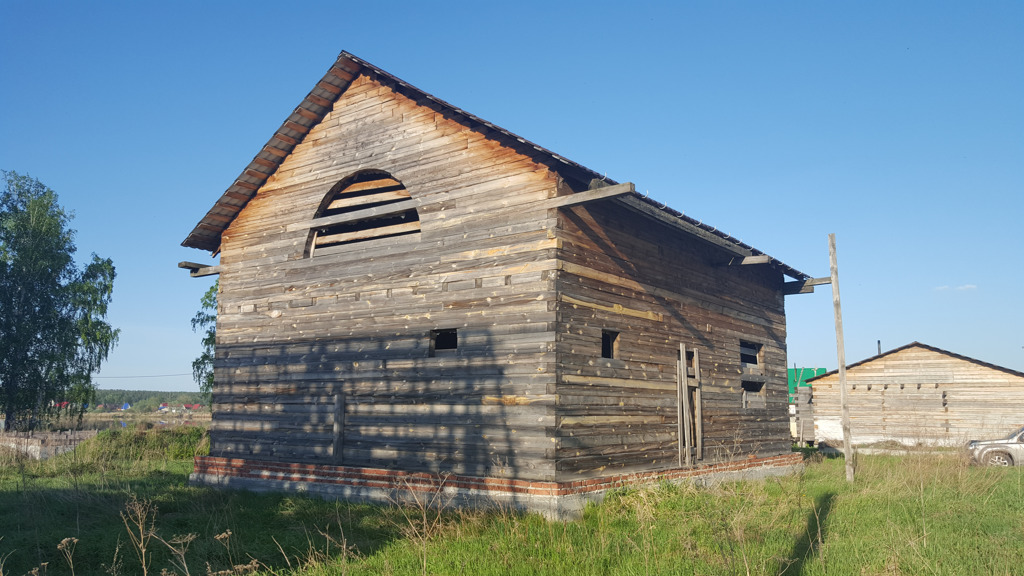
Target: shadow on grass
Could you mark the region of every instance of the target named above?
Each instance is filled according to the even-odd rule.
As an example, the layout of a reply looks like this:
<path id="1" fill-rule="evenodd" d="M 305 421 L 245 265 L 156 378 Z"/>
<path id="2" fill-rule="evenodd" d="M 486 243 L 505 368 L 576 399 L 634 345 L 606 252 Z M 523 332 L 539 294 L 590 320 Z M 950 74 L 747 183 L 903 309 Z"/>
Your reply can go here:
<path id="1" fill-rule="evenodd" d="M 321 562 L 347 554 L 370 555 L 402 536 L 402 520 L 398 511 L 385 507 L 329 501 L 292 494 L 244 492 L 186 485 L 191 463 L 166 468 L 105 476 L 88 470 L 79 477 L 0 474 L 0 559 L 9 554 L 0 573 L 23 574 L 47 563 L 50 573 L 61 573 L 69 567 L 57 547 L 65 538 L 78 538 L 74 551 L 75 574 L 105 574 L 120 561 L 120 573 L 135 573 L 141 567 L 129 540 L 123 513 L 132 496 L 153 504 L 152 525 L 157 536 L 171 542 L 176 536 L 197 535 L 187 549 L 187 561 L 195 574 L 203 565 L 216 570 L 256 560 L 272 572 L 316 561 Z M 159 573 L 159 568 L 172 568 L 173 557 L 168 547 L 153 538 L 149 545 L 152 561 L 150 573 Z"/>
<path id="2" fill-rule="evenodd" d="M 792 563 L 780 565 L 778 574 L 789 576 L 798 576 L 803 573 L 805 562 L 813 559 L 813 555 L 819 552 L 827 537 L 826 530 L 827 519 L 831 511 L 832 504 L 835 497 L 835 493 L 825 493 L 816 498 L 812 510 L 808 513 L 804 535 L 796 542 L 788 558 L 793 559 Z"/>

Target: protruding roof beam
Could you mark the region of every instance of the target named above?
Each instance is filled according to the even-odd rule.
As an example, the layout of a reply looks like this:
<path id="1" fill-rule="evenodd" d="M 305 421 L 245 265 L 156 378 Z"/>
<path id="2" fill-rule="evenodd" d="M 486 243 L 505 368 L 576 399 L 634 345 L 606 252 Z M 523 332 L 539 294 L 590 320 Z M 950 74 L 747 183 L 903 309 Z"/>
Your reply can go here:
<path id="1" fill-rule="evenodd" d="M 809 278 L 805 280 L 801 280 L 783 283 L 783 295 L 814 293 L 814 286 L 819 285 L 831 284 L 831 278 Z"/>
<path id="2" fill-rule="evenodd" d="M 183 261 L 178 263 L 179 268 L 190 270 L 190 277 L 201 277 L 220 274 L 220 265 L 212 265 L 200 264 L 187 261 Z"/>
<path id="3" fill-rule="evenodd" d="M 743 257 L 733 257 L 727 264 L 728 266 L 747 265 L 760 265 L 771 264 L 773 260 L 769 255 L 763 254 L 755 255 Z"/>

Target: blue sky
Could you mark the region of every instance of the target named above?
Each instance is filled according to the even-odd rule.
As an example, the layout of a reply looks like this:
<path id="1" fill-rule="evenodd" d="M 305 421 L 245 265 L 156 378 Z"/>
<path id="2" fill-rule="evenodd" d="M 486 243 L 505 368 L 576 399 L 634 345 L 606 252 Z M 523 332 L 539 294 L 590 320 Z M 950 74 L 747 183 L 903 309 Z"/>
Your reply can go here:
<path id="1" fill-rule="evenodd" d="M 315 2 L 64 2 L 0 0 L 0 168 L 31 174 L 58 192 L 63 204 L 74 212 L 80 258 L 93 252 L 114 259 L 118 274 L 110 320 L 122 330 L 120 344 L 99 376 L 101 388 L 196 389 L 188 373 L 200 343 L 188 323 L 211 279 L 193 279 L 175 265 L 183 260 L 214 262 L 210 255 L 179 244 L 344 49 L 443 99 L 618 181 L 627 181 L 688 215 L 709 223 L 813 276 L 828 276 L 827 233 L 837 234 L 847 359 L 857 360 L 915 340 L 1024 372 L 1024 2 L 646 2 L 384 3 Z M 814 294 L 787 297 L 789 366 L 836 367 L 831 291 L 827 285 Z"/>

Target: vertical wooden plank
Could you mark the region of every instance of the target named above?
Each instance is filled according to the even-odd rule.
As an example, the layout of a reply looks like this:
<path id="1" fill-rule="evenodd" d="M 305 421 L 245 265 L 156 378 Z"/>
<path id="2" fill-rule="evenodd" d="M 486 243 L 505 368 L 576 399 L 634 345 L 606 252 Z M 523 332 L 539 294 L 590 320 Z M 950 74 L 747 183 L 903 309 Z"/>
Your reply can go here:
<path id="1" fill-rule="evenodd" d="M 335 464 L 342 465 L 343 457 L 344 424 L 345 402 L 343 394 L 339 392 L 335 394 L 334 403 L 334 408 L 333 443 L 332 447 L 333 457 Z"/>
<path id="2" fill-rule="evenodd" d="M 685 356 L 683 356 L 684 345 L 680 344 L 680 357 L 677 361 L 676 380 L 677 378 L 677 423 L 678 457 L 678 466 L 683 467 L 685 460 L 684 455 L 686 451 L 684 425 L 684 403 L 683 398 L 685 390 L 684 385 L 683 371 L 685 370 Z"/>
<path id="3" fill-rule="evenodd" d="M 686 346 L 680 342 L 678 369 L 678 393 L 680 400 L 679 404 L 681 412 L 680 425 L 681 431 L 680 440 L 681 460 L 680 465 L 692 466 L 692 411 L 690 405 L 688 371 L 686 363 Z"/>
<path id="4" fill-rule="evenodd" d="M 703 428 L 702 405 L 702 381 L 700 369 L 699 348 L 693 351 L 694 357 L 693 363 L 694 365 L 695 383 L 694 400 L 694 413 L 696 444 L 696 456 L 697 460 L 703 460 Z"/>

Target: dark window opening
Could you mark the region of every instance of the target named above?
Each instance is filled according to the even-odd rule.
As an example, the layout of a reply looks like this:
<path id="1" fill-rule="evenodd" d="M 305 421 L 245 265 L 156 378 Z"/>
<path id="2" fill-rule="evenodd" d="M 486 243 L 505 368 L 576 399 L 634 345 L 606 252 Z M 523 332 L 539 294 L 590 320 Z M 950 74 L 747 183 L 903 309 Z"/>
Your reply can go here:
<path id="1" fill-rule="evenodd" d="M 449 353 L 457 350 L 458 342 L 457 329 L 443 329 L 430 331 L 430 356 L 432 357 L 439 353 Z"/>
<path id="2" fill-rule="evenodd" d="M 342 217 L 350 213 L 373 208 L 380 208 L 387 213 L 387 205 L 409 200 L 411 196 L 403 184 L 386 172 L 367 169 L 341 181 L 328 192 L 316 214 L 315 219 Z M 308 255 L 313 255 L 316 250 L 371 240 L 418 234 L 420 230 L 419 216 L 415 208 L 408 209 L 334 224 L 330 223 L 313 228 Z"/>
<path id="3" fill-rule="evenodd" d="M 764 382 L 746 381 L 741 381 L 742 395 L 742 406 L 744 409 L 755 408 L 767 408 L 765 388 Z"/>
<path id="4" fill-rule="evenodd" d="M 608 330 L 602 330 L 602 358 L 607 358 L 614 359 L 619 357 L 619 334 L 620 333 Z"/>
<path id="5" fill-rule="evenodd" d="M 758 343 L 754 343 L 740 340 L 740 361 L 742 365 L 756 366 L 761 364 L 761 355 L 762 345 Z"/>

